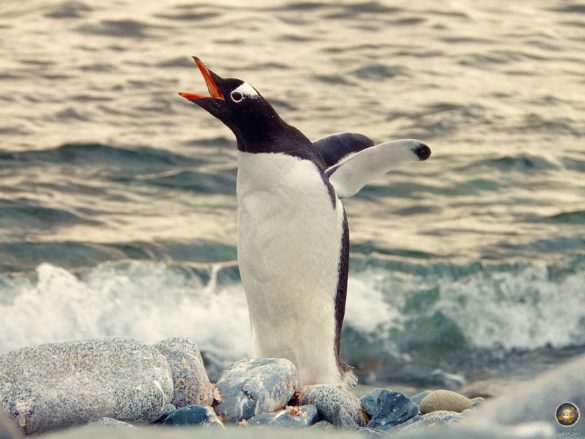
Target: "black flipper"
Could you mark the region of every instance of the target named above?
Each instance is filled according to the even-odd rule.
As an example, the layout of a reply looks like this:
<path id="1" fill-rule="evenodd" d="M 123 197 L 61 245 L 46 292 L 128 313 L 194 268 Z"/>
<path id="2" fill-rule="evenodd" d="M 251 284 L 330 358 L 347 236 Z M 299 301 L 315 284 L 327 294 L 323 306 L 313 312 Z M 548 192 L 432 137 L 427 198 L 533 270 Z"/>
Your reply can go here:
<path id="1" fill-rule="evenodd" d="M 321 153 L 326 163 L 327 167 L 331 167 L 340 161 L 349 154 L 358 152 L 374 145 L 374 142 L 368 137 L 362 134 L 346 132 L 332 134 L 314 141 L 313 144 Z"/>

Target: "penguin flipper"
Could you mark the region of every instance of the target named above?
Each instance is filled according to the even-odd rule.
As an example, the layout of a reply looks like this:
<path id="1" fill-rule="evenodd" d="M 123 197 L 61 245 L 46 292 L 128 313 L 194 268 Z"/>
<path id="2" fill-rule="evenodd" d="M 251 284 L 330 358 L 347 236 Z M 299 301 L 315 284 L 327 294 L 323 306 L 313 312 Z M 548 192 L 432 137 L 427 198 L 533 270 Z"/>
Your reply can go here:
<path id="1" fill-rule="evenodd" d="M 327 167 L 331 167 L 341 161 L 342 159 L 350 154 L 358 152 L 369 147 L 374 146 L 374 142 L 368 137 L 362 134 L 347 132 L 339 132 L 321 138 L 313 142 L 313 146 L 317 148 L 321 153 L 326 163 Z"/>
<path id="2" fill-rule="evenodd" d="M 386 142 L 365 148 L 354 154 L 350 155 L 325 170 L 326 175 L 340 198 L 347 198 L 353 196 L 371 180 L 385 174 L 390 170 L 411 162 L 426 160 L 431 154 L 430 148 L 419 140 L 411 139 L 398 140 Z"/>

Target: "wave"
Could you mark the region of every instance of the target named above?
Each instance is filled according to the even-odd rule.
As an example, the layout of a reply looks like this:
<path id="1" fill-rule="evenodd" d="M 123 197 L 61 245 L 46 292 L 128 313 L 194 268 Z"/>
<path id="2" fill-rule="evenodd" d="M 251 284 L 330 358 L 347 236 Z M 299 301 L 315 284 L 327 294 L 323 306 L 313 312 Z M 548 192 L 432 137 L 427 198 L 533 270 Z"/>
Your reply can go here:
<path id="1" fill-rule="evenodd" d="M 372 263 L 366 258 L 350 274 L 346 319 L 343 335 L 342 352 L 364 382 L 402 381 L 420 384 L 440 384 L 485 372 L 497 361 L 501 370 L 502 358 L 521 352 L 537 352 L 541 350 L 561 350 L 585 346 L 585 308 L 569 305 L 585 300 L 582 280 L 585 269 L 585 255 L 571 257 L 553 264 L 472 264 L 468 265 Z M 250 355 L 249 331 L 245 298 L 235 264 L 205 265 L 138 261 L 105 262 L 95 268 L 74 272 L 46 263 L 39 265 L 34 274 L 5 274 L 0 276 L 0 334 L 0 353 L 23 346 L 53 341 L 109 336 L 130 336 L 152 344 L 165 337 L 181 335 L 191 337 L 206 352 L 206 356 L 222 364 Z"/>
<path id="2" fill-rule="evenodd" d="M 163 150 L 145 147 L 128 149 L 122 147 L 98 143 L 68 143 L 55 148 L 38 150 L 31 150 L 16 152 L 0 151 L 0 161 L 8 161 L 20 164 L 43 163 L 56 163 L 94 166 L 99 165 L 107 165 L 115 168 L 124 167 L 157 167 L 198 165 L 204 162 L 197 159 Z"/>

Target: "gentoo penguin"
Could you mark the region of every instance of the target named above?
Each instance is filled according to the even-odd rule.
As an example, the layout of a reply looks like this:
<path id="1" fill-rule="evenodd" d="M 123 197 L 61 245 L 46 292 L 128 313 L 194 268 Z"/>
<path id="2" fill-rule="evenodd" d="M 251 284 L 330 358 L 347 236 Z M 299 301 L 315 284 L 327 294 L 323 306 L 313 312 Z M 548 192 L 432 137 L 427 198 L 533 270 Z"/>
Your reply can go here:
<path id="1" fill-rule="evenodd" d="M 290 359 L 297 367 L 302 385 L 318 384 L 354 385 L 357 379 L 341 358 L 339 353 L 341 330 L 344 317 L 348 274 L 349 244 L 348 224 L 341 199 L 353 196 L 369 181 L 402 164 L 427 159 L 431 153 L 429 147 L 417 140 L 409 139 L 375 144 L 368 136 L 352 133 L 337 133 L 312 142 L 298 130 L 284 121 L 265 98 L 251 85 L 239 79 L 222 78 L 206 67 L 202 61 L 193 57 L 207 85 L 209 95 L 185 92 L 179 94 L 203 108 L 224 123 L 236 135 L 238 154 L 237 195 L 238 205 L 238 263 L 248 305 L 254 353 L 258 358 L 277 357 Z"/>

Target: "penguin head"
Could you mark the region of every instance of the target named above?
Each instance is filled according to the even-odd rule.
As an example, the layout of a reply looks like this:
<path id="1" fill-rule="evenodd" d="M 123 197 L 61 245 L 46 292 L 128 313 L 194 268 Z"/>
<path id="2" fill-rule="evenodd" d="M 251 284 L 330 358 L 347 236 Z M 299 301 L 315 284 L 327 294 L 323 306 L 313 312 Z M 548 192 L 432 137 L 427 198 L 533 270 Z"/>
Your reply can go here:
<path id="1" fill-rule="evenodd" d="M 270 103 L 260 95 L 256 89 L 242 80 L 233 78 L 223 78 L 212 71 L 197 57 L 193 58 L 205 81 L 210 95 L 187 92 L 181 92 L 179 95 L 200 106 L 221 121 L 234 132 L 239 142 L 250 143 L 255 138 L 259 139 L 279 126 L 282 121 Z"/>

